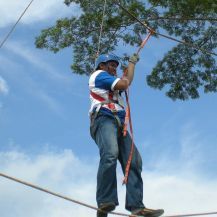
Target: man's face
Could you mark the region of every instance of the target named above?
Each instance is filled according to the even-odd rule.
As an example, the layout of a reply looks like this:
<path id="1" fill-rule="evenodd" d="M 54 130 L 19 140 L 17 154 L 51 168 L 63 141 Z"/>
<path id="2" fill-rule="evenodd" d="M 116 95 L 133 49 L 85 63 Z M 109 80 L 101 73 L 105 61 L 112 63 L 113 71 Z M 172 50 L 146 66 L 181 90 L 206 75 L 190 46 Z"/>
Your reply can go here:
<path id="1" fill-rule="evenodd" d="M 117 75 L 117 71 L 116 70 L 118 66 L 117 62 L 113 61 L 109 61 L 108 63 L 107 61 L 106 68 L 107 66 L 107 71 L 112 75 L 116 76 Z"/>

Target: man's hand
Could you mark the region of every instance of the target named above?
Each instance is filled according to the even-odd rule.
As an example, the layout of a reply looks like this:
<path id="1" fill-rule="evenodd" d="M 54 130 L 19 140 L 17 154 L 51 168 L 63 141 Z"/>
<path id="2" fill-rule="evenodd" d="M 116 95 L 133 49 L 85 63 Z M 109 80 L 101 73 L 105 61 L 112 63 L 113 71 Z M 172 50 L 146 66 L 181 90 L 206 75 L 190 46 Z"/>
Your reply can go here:
<path id="1" fill-rule="evenodd" d="M 139 55 L 135 53 L 129 58 L 129 62 L 134 63 L 132 64 L 136 64 L 139 60 Z"/>

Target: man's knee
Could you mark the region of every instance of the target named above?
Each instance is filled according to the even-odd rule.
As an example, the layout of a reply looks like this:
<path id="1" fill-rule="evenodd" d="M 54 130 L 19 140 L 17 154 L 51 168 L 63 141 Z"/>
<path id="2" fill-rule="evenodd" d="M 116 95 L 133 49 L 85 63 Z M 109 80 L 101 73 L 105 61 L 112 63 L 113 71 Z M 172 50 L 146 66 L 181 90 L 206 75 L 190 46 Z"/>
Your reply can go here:
<path id="1" fill-rule="evenodd" d="M 106 149 L 102 155 L 104 156 L 101 156 L 107 159 L 112 161 L 113 160 L 117 160 L 118 158 L 118 152 L 119 152 L 117 147 L 110 147 L 107 151 Z"/>

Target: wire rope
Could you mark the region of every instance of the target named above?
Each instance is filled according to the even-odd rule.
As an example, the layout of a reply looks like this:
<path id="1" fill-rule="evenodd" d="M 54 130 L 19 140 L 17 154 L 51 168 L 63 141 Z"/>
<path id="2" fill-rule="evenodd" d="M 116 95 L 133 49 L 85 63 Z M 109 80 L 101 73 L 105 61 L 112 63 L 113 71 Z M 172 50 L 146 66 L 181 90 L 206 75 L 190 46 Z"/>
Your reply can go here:
<path id="1" fill-rule="evenodd" d="M 163 34 L 160 33 L 155 31 L 151 28 L 145 23 L 143 22 L 135 16 L 119 3 L 120 2 L 115 0 L 116 4 L 129 15 L 142 25 L 149 30 L 149 31 L 154 33 L 165 38 L 175 41 L 179 43 L 181 43 L 189 47 L 191 47 L 197 50 L 199 50 L 204 53 L 206 53 L 210 55 L 214 55 L 217 56 L 217 54 L 213 52 L 211 52 L 205 49 L 199 47 L 191 43 L 181 40 L 177 39 L 167 35 Z"/>
<path id="2" fill-rule="evenodd" d="M 33 2 L 35 0 L 31 0 L 30 2 L 20 16 L 16 22 L 8 33 L 3 40 L 0 45 L 0 48 L 2 48 L 2 47 L 5 43 L 14 30 L 21 19 L 28 9 Z"/>
<path id="3" fill-rule="evenodd" d="M 49 190 L 33 184 L 22 180 L 5 174 L 0 172 L 0 176 L 13 181 L 24 185 L 35 189 L 43 192 L 54 196 L 60 198 L 77 204 L 91 209 L 98 210 L 100 209 L 86 203 L 84 203 L 66 196 L 60 194 Z M 197 213 L 185 214 L 173 215 L 163 216 L 166 217 L 188 217 L 195 216 L 212 215 L 217 215 L 217 211 L 213 211 L 215 212 L 207 212 Z M 109 212 L 109 214 L 117 215 L 121 216 L 132 217 L 136 217 L 136 215 L 120 213 L 118 212 Z"/>

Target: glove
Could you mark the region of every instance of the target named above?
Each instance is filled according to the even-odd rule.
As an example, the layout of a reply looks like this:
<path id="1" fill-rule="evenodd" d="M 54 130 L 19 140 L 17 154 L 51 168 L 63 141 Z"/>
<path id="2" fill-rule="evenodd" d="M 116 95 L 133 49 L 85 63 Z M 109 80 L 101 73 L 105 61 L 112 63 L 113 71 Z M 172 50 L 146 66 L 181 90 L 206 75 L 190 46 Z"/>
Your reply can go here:
<path id="1" fill-rule="evenodd" d="M 135 53 L 129 58 L 129 62 L 134 63 L 132 64 L 136 64 L 139 60 L 139 55 Z"/>

